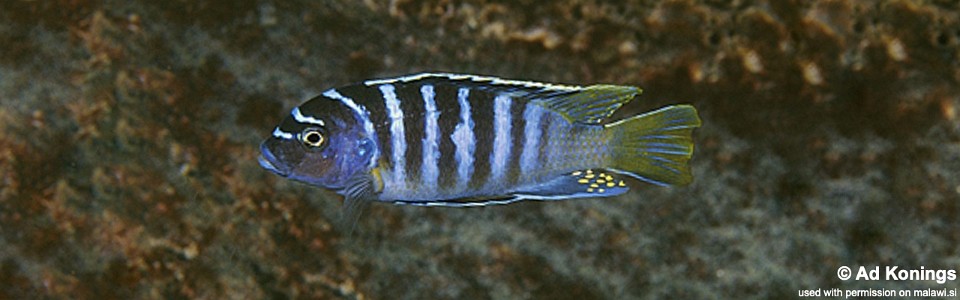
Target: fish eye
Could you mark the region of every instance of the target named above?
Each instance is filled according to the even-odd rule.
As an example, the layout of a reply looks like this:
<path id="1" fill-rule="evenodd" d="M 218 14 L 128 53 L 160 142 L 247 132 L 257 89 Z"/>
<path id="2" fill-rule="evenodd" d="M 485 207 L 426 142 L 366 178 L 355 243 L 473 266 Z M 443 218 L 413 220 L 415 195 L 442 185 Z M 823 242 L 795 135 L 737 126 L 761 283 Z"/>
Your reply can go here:
<path id="1" fill-rule="evenodd" d="M 324 135 L 317 129 L 311 128 L 303 131 L 300 136 L 300 139 L 303 144 L 312 147 L 318 147 L 322 146 L 325 140 Z"/>

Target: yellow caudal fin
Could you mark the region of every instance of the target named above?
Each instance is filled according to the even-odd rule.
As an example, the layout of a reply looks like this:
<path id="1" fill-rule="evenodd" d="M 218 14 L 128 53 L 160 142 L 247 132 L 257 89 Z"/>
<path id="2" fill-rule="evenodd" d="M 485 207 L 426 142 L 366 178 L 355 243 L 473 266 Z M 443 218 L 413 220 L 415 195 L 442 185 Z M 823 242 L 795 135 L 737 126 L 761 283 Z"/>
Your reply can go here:
<path id="1" fill-rule="evenodd" d="M 691 158 L 694 147 L 691 131 L 701 126 L 701 121 L 695 108 L 689 105 L 675 105 L 605 125 L 610 132 L 610 149 L 613 153 L 610 170 L 629 175 L 643 181 L 662 186 L 685 185 L 693 181 L 688 162 Z"/>

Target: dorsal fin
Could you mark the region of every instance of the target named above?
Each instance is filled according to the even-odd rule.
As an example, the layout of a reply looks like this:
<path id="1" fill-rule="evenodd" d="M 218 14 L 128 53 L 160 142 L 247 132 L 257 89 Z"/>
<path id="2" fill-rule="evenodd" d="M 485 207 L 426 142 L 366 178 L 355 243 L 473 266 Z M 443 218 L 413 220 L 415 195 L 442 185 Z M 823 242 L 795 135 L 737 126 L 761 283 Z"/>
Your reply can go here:
<path id="1" fill-rule="evenodd" d="M 598 124 L 624 104 L 628 102 L 642 91 L 638 88 L 630 86 L 604 85 L 578 86 L 505 79 L 494 77 L 460 74 L 438 73 L 423 73 L 408 76 L 364 81 L 363 85 L 372 86 L 387 84 L 404 84 L 420 82 L 428 83 L 454 82 L 468 87 L 481 89 L 497 93 L 506 93 L 514 97 L 532 101 L 550 110 L 560 114 L 571 123 Z"/>
<path id="2" fill-rule="evenodd" d="M 592 85 L 575 92 L 564 94 L 542 99 L 532 99 L 548 109 L 559 113 L 570 122 L 575 122 L 587 124 L 598 124 L 604 119 L 608 117 L 612 114 L 624 104 L 630 101 L 642 91 L 638 88 L 629 86 L 605 85 Z"/>
<path id="3" fill-rule="evenodd" d="M 568 92 L 582 90 L 584 87 L 549 83 L 506 79 L 490 76 L 444 73 L 420 73 L 401 77 L 367 80 L 363 84 L 369 86 L 374 86 L 382 84 L 398 84 L 418 82 L 440 82 L 444 81 L 455 82 L 460 82 L 469 86 L 480 87 L 487 87 L 493 89 L 503 88 L 510 89 L 521 89 L 531 93 L 542 92 Z"/>

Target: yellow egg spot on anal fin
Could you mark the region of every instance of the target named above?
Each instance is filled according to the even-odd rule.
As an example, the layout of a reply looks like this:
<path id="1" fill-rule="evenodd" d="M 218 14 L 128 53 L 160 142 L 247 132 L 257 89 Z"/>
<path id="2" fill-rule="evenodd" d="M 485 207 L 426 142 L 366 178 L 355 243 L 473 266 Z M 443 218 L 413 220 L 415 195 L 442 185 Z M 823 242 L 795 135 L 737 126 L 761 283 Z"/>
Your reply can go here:
<path id="1" fill-rule="evenodd" d="M 598 190 L 599 193 L 603 193 L 606 191 L 602 188 L 601 188 L 599 189 Z"/>
<path id="2" fill-rule="evenodd" d="M 588 174 L 584 176 L 584 178 L 591 179 L 595 177 L 595 175 L 593 174 L 588 173 Z"/>
<path id="3" fill-rule="evenodd" d="M 589 183 L 589 180 L 587 179 L 579 179 L 577 182 L 581 184 L 585 184 Z"/>
<path id="4" fill-rule="evenodd" d="M 591 186 L 589 187 L 594 188 L 598 188 L 599 186 L 598 184 L 594 183 L 589 185 Z"/>
<path id="5" fill-rule="evenodd" d="M 607 181 L 603 179 L 598 179 L 595 181 L 599 184 L 603 184 Z"/>
<path id="6" fill-rule="evenodd" d="M 616 185 L 612 182 L 607 182 L 606 186 L 609 187 L 613 187 Z"/>
<path id="7" fill-rule="evenodd" d="M 578 176 L 582 174 L 582 172 L 580 171 L 575 171 L 570 174 L 573 176 Z"/>
<path id="8" fill-rule="evenodd" d="M 618 186 L 622 187 L 626 186 L 624 181 L 621 180 L 618 182 Z"/>
<path id="9" fill-rule="evenodd" d="M 588 187 L 587 192 L 594 192 L 594 189 L 593 188 L 589 188 Z"/>

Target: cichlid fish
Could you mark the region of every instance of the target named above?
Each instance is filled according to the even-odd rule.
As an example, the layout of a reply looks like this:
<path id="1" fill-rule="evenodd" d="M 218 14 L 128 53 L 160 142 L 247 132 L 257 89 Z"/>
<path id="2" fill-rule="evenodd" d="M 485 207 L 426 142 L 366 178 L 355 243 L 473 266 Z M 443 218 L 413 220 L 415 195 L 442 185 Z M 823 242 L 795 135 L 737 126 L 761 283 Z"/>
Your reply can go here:
<path id="1" fill-rule="evenodd" d="M 334 190 L 345 196 L 345 207 L 351 207 L 362 202 L 379 201 L 422 206 L 479 206 L 510 203 L 522 200 L 559 200 L 620 195 L 630 189 L 622 179 L 628 177 L 661 186 L 689 184 L 692 178 L 688 164 L 693 151 L 692 131 L 701 125 L 696 109 L 689 105 L 670 106 L 614 122 L 604 121 L 616 110 L 642 92 L 637 87 L 610 85 L 570 86 L 468 75 L 427 73 L 395 78 L 374 80 L 329 90 L 295 108 L 262 144 L 259 162 L 263 167 L 283 177 Z"/>

